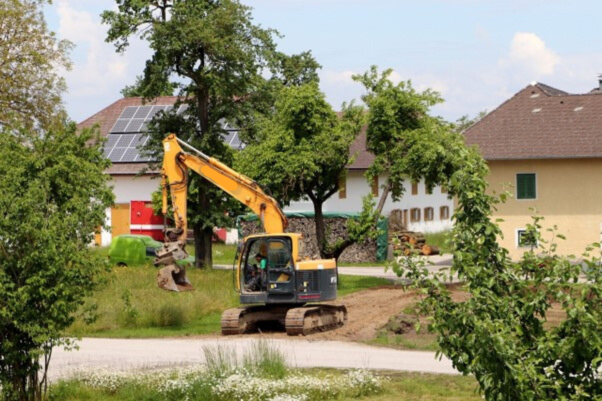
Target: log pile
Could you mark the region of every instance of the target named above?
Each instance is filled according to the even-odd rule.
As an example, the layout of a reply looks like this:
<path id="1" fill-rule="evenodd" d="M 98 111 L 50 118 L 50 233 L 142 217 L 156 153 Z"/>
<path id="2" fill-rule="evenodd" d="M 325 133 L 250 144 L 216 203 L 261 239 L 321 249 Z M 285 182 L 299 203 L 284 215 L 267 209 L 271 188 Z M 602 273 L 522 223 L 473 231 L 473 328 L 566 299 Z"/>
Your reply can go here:
<path id="1" fill-rule="evenodd" d="M 424 255 L 439 255 L 439 249 L 434 246 L 426 244 L 426 240 L 422 232 L 402 231 L 399 232 L 395 232 L 389 233 L 389 243 L 392 244 L 395 250 L 402 250 L 404 254 L 409 255 L 414 250 L 418 253 Z M 396 238 L 399 241 L 395 241 Z"/>
<path id="2" fill-rule="evenodd" d="M 414 251 L 423 255 L 435 255 L 439 254 L 439 250 L 437 247 L 428 245 L 422 232 L 415 232 L 407 230 L 402 211 L 397 209 L 391 211 L 389 218 L 389 244 L 392 244 L 394 250 L 402 250 L 404 254 L 408 255 Z"/>
<path id="3" fill-rule="evenodd" d="M 319 253 L 315 230 L 315 223 L 313 218 L 295 217 L 288 218 L 289 224 L 285 232 L 298 233 L 303 234 L 305 253 L 302 257 L 307 256 L 313 259 L 319 258 Z M 347 262 L 351 263 L 364 262 L 372 262 L 376 261 L 376 257 L 377 245 L 375 240 L 370 239 L 359 244 L 353 244 L 344 251 L 339 259 L 340 262 Z M 347 238 L 347 218 L 325 218 L 326 233 L 330 243 L 332 244 L 339 240 L 343 240 Z M 258 234 L 263 232 L 262 228 L 258 221 L 246 222 L 248 221 L 241 221 L 241 226 L 243 237 L 253 234 Z"/>

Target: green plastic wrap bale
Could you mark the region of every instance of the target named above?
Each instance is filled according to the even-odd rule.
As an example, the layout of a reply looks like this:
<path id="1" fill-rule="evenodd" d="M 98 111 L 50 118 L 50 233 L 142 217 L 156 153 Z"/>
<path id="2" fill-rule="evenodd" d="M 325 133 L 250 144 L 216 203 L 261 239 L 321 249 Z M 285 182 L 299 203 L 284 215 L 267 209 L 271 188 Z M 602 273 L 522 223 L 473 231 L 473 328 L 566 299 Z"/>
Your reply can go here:
<path id="1" fill-rule="evenodd" d="M 387 257 L 388 249 L 388 218 L 381 218 L 377 224 L 377 229 L 379 230 L 379 234 L 376 241 L 377 243 L 377 250 L 376 255 L 377 261 L 385 261 Z"/>

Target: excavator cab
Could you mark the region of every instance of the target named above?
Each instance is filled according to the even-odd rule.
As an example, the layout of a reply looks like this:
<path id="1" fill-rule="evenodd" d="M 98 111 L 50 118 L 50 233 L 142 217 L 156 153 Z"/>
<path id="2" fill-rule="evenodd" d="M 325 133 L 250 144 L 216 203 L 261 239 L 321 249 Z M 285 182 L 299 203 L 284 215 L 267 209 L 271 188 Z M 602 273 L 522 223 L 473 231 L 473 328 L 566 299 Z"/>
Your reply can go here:
<path id="1" fill-rule="evenodd" d="M 241 295 L 251 302 L 289 302 L 294 301 L 295 293 L 295 273 L 292 252 L 293 245 L 290 237 L 285 235 L 277 236 L 264 235 L 256 237 L 251 237 L 246 240 L 243 248 L 241 260 Z"/>

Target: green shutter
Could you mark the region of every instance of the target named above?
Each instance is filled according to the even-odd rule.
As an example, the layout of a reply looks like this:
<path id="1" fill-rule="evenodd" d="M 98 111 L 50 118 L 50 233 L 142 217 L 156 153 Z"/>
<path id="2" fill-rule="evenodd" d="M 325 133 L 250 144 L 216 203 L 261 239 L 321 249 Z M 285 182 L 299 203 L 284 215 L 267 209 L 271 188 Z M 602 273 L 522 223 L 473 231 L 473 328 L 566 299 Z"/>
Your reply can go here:
<path id="1" fill-rule="evenodd" d="M 517 174 L 517 199 L 536 199 L 536 174 Z"/>

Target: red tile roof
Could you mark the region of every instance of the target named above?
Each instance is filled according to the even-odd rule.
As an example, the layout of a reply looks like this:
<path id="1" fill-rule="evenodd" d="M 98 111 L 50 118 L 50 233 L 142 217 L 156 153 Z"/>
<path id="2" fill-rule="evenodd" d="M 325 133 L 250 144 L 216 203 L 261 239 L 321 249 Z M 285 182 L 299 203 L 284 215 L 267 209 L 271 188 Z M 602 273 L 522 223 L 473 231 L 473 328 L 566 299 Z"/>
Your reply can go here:
<path id="1" fill-rule="evenodd" d="M 465 131 L 466 143 L 478 146 L 484 158 L 490 160 L 545 159 L 562 158 L 593 158 L 602 157 L 602 97 L 595 93 L 578 95 L 570 94 L 541 83 L 535 83 L 524 88 L 477 123 Z"/>

